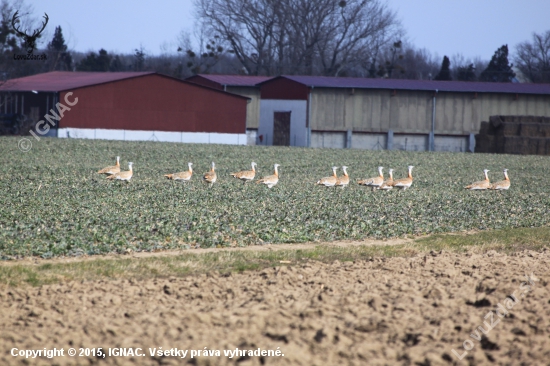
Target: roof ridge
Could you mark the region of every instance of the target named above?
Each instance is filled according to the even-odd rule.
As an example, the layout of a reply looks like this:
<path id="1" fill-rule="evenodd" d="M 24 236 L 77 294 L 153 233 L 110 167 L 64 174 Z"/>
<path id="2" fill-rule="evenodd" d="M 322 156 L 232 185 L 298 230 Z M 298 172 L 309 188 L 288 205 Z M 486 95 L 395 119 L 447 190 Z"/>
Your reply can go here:
<path id="1" fill-rule="evenodd" d="M 386 79 L 370 78 L 348 77 L 315 76 L 309 75 L 282 75 L 273 79 L 285 78 L 302 84 L 308 87 L 323 88 L 335 88 L 378 89 L 412 90 L 427 91 L 458 92 L 475 92 L 531 94 L 550 94 L 550 84 L 488 82 L 480 81 L 449 81 L 427 80 L 401 79 Z M 270 79 L 259 84 L 265 85 L 271 81 Z"/>

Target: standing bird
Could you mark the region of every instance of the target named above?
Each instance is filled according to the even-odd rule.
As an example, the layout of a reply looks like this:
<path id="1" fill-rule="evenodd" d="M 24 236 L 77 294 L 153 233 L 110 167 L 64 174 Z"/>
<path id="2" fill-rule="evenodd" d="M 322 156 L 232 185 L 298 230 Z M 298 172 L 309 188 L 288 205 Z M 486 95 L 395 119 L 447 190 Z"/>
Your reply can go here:
<path id="1" fill-rule="evenodd" d="M 251 170 L 245 170 L 234 173 L 230 173 L 230 175 L 241 180 L 245 183 L 248 181 L 252 181 L 254 178 L 256 173 L 256 169 L 254 168 L 258 165 L 254 162 L 252 162 L 251 165 Z"/>
<path id="2" fill-rule="evenodd" d="M 466 186 L 465 189 L 472 190 L 485 190 L 490 188 L 491 186 L 487 173 L 490 171 L 486 169 L 484 169 L 485 180 L 475 182 L 470 185 Z"/>
<path id="3" fill-rule="evenodd" d="M 334 166 L 332 167 L 333 173 L 333 175 L 328 177 L 321 178 L 316 184 L 319 185 L 323 185 L 326 187 L 330 187 L 335 186 L 338 180 L 338 178 L 336 172 L 336 171 L 338 167 Z"/>
<path id="4" fill-rule="evenodd" d="M 349 183 L 349 176 L 347 172 L 347 166 L 342 166 L 343 172 L 344 175 L 338 178 L 337 179 L 336 186 L 341 186 L 342 188 L 346 187 Z"/>
<path id="5" fill-rule="evenodd" d="M 378 186 L 378 189 L 383 190 L 391 190 L 393 187 L 394 182 L 393 179 L 393 169 L 390 168 L 389 171 L 389 179 L 385 180 L 383 183 Z"/>
<path id="6" fill-rule="evenodd" d="M 266 176 L 256 181 L 256 183 L 261 183 L 266 184 L 268 188 L 271 188 L 278 183 L 279 177 L 278 170 L 279 164 L 274 164 L 274 174 L 272 175 Z"/>
<path id="7" fill-rule="evenodd" d="M 383 171 L 383 167 L 379 166 L 378 168 L 379 176 L 358 181 L 359 186 L 360 185 L 371 186 L 373 190 L 380 187 L 384 182 Z"/>
<path id="8" fill-rule="evenodd" d="M 176 180 L 186 181 L 190 181 L 191 178 L 193 173 L 192 167 L 193 163 L 189 162 L 188 165 L 188 171 L 187 171 L 163 175 L 169 179 Z"/>
<path id="9" fill-rule="evenodd" d="M 133 175 L 133 171 L 132 167 L 133 163 L 129 161 L 128 165 L 129 167 L 129 171 L 124 171 L 116 173 L 107 177 L 106 179 L 115 180 L 123 180 L 129 182 Z"/>
<path id="10" fill-rule="evenodd" d="M 490 189 L 497 190 L 508 190 L 510 186 L 510 180 L 507 173 L 508 169 L 504 169 L 503 171 L 504 177 L 505 179 L 492 184 L 490 188 Z"/>
<path id="11" fill-rule="evenodd" d="M 393 182 L 393 186 L 396 187 L 403 188 L 401 189 L 405 190 L 410 187 L 413 181 L 412 172 L 412 170 L 414 166 L 408 166 L 408 177 L 406 178 L 398 179 Z"/>
<path id="12" fill-rule="evenodd" d="M 105 174 L 110 175 L 115 174 L 120 172 L 120 164 L 119 162 L 120 158 L 118 155 L 116 158 L 116 164 L 117 165 L 113 166 L 106 167 L 98 171 L 99 174 Z"/>
<path id="13" fill-rule="evenodd" d="M 217 179 L 217 175 L 215 171 L 215 164 L 213 161 L 211 164 L 211 170 L 203 175 L 203 181 L 208 182 L 211 188 L 214 183 L 215 183 Z"/>

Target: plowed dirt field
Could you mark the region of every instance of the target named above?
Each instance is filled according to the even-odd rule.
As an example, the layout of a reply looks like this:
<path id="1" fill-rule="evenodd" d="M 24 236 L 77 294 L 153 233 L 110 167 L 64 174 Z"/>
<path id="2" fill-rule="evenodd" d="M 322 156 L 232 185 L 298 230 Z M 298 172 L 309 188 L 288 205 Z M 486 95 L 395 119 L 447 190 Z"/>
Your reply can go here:
<path id="1" fill-rule="evenodd" d="M 550 251 L 535 252 L 525 251 L 510 255 L 490 251 L 486 254 L 435 252 L 410 258 L 377 258 L 352 262 L 290 264 L 266 270 L 227 274 L 216 273 L 178 278 L 131 280 L 76 281 L 38 287 L 0 287 L 0 365 L 183 365 L 486 365 L 550 365 L 550 288 L 547 281 L 550 275 Z M 64 349 L 64 356 L 28 358 L 18 355 L 21 350 L 41 350 L 45 349 Z M 79 356 L 81 349 L 99 348 L 110 357 Z M 115 356 L 116 348 L 127 348 L 139 356 Z M 281 351 L 279 356 L 261 356 L 261 350 Z M 163 352 L 172 349 L 172 354 L 151 356 L 150 352 L 162 348 Z M 223 352 L 238 349 L 247 351 L 227 356 Z M 78 353 L 73 357 L 66 354 L 73 347 Z M 188 351 L 184 359 L 175 349 Z M 249 350 L 256 350 L 256 354 L 247 355 Z"/>

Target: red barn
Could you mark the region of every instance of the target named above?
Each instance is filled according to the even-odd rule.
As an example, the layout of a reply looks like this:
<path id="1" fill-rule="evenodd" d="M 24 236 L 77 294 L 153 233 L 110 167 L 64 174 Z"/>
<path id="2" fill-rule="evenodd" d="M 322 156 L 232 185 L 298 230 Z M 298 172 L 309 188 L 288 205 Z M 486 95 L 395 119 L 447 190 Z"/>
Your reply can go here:
<path id="1" fill-rule="evenodd" d="M 248 144 L 252 145 L 256 144 L 257 132 L 259 126 L 260 106 L 260 89 L 257 84 L 271 79 L 273 77 L 261 76 L 239 75 L 200 74 L 198 74 L 184 79 L 187 81 L 206 86 L 229 92 L 235 94 L 250 98 L 247 108 L 247 126 Z"/>
<path id="2" fill-rule="evenodd" d="M 2 112 L 6 115 L 22 115 L 39 122 L 34 133 L 62 137 L 91 138 L 124 140 L 151 140 L 196 143 L 246 144 L 246 123 L 248 98 L 151 72 L 52 72 L 9 80 L 0 87 L 1 98 L 4 103 Z"/>

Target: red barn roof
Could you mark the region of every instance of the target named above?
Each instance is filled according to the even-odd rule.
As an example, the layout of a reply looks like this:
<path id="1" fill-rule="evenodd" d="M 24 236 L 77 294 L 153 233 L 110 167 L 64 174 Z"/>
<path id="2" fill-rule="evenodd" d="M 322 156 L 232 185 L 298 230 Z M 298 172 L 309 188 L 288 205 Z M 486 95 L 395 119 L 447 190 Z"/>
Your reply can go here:
<path id="1" fill-rule="evenodd" d="M 220 85 L 235 86 L 254 86 L 257 84 L 273 78 L 274 77 L 262 76 L 238 75 L 227 75 L 205 74 L 197 74 L 184 80 L 195 82 L 200 78 L 206 79 Z"/>
<path id="2" fill-rule="evenodd" d="M 483 93 L 492 92 L 497 93 L 530 94 L 550 94 L 550 84 L 508 83 L 482 82 L 446 81 L 424 80 L 388 79 L 359 78 L 337 77 L 283 75 L 260 83 L 263 85 L 268 84 L 270 81 L 282 78 L 294 81 L 308 87 L 323 88 L 353 88 L 410 90 L 456 92 L 478 92 Z"/>
<path id="3" fill-rule="evenodd" d="M 69 72 L 55 71 L 9 80 L 0 86 L 0 91 L 17 91 L 26 92 L 30 91 L 47 92 L 56 92 L 84 87 L 137 77 L 155 73 L 153 72 Z"/>

